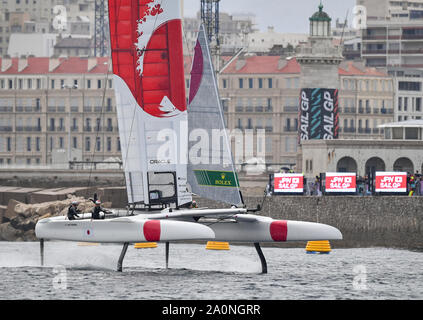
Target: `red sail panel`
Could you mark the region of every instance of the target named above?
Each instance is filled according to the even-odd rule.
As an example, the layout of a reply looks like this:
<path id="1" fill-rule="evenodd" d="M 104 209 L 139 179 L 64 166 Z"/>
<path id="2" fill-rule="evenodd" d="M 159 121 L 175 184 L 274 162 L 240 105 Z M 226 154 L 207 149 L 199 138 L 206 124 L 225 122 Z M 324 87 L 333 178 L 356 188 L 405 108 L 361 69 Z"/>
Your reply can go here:
<path id="1" fill-rule="evenodd" d="M 181 111 L 186 111 L 185 85 L 182 36 L 182 28 L 179 11 L 175 9 L 176 0 L 109 0 L 109 13 L 113 66 L 114 74 L 122 78 L 128 86 L 137 102 L 149 114 L 159 117 L 165 114 L 160 109 L 160 104 L 164 97 L 168 97 L 174 106 Z M 148 44 L 141 50 L 137 45 L 141 35 L 148 38 Z M 139 68 L 140 60 L 143 65 Z"/>

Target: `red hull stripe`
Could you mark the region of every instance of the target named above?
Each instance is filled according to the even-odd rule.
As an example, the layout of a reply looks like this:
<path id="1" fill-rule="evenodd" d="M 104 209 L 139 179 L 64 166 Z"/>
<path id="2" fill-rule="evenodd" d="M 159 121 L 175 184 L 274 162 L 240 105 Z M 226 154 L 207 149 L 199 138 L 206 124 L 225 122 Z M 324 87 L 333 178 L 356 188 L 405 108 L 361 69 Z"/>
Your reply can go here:
<path id="1" fill-rule="evenodd" d="M 145 239 L 150 242 L 153 242 L 160 241 L 161 231 L 160 221 L 151 220 L 153 221 L 148 221 L 144 223 L 143 230 Z"/>
<path id="2" fill-rule="evenodd" d="M 287 221 L 276 221 L 271 223 L 270 228 L 270 233 L 273 240 L 279 242 L 283 242 L 287 241 L 287 234 L 288 230 L 287 225 Z"/>

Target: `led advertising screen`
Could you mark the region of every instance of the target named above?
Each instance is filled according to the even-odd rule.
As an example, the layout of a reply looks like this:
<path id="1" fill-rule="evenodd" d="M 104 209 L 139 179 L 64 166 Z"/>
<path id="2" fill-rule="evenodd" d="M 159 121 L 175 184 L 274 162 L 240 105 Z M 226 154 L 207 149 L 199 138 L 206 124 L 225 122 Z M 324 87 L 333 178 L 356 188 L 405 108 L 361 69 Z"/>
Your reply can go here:
<path id="1" fill-rule="evenodd" d="M 375 172 L 375 192 L 382 193 L 407 193 L 407 172 Z"/>
<path id="2" fill-rule="evenodd" d="M 301 174 L 274 174 L 274 183 L 273 188 L 275 194 L 303 194 L 304 188 L 304 176 Z"/>
<path id="3" fill-rule="evenodd" d="M 357 189 L 357 178 L 356 173 L 326 173 L 325 186 L 325 193 L 340 193 L 347 194 L 351 193 L 352 194 L 356 193 Z"/>
<path id="4" fill-rule="evenodd" d="M 338 139 L 339 135 L 339 116 L 338 93 L 338 89 L 326 89 L 319 88 L 315 89 L 301 89 L 299 119 L 299 137 L 300 141 L 317 139 L 326 140 Z"/>

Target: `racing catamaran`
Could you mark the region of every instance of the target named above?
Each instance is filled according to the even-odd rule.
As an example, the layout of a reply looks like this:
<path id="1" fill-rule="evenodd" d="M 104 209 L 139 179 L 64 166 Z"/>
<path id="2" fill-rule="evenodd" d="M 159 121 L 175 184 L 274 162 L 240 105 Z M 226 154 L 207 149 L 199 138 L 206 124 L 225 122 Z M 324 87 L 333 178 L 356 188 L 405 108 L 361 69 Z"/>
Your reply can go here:
<path id="1" fill-rule="evenodd" d="M 294 241 L 339 240 L 343 237 L 338 229 L 324 224 L 295 221 L 279 221 L 255 214 L 259 209 L 249 210 L 244 205 L 225 127 L 223 112 L 204 27 L 200 27 L 193 64 L 188 109 L 185 93 L 185 88 L 180 0 L 109 0 L 109 11 L 114 81 L 117 105 L 117 112 L 128 197 L 129 209 L 125 216 L 112 215 L 104 220 L 92 220 L 90 214 L 86 214 L 80 219 L 71 221 L 62 216 L 40 220 L 35 227 L 36 235 L 40 242 L 43 262 L 44 240 L 56 240 L 103 243 L 121 243 L 123 247 L 118 263 L 118 271 L 122 271 L 123 260 L 130 243 L 153 242 L 166 242 L 166 266 L 168 266 L 170 242 L 196 240 L 253 243 L 261 260 L 263 273 L 267 273 L 267 264 L 259 243 Z M 229 204 L 227 209 L 190 208 L 193 193 L 201 197 L 220 201 Z M 209 140 L 214 136 L 218 136 L 217 143 Z"/>

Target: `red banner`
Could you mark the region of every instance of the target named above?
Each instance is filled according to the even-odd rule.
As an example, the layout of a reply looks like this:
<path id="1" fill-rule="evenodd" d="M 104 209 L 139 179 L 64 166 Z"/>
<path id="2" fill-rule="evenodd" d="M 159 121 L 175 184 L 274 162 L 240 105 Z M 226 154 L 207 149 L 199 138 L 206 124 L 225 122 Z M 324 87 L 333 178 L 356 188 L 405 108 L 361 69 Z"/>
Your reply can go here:
<path id="1" fill-rule="evenodd" d="M 277 193 L 303 193 L 304 189 L 304 176 L 301 174 L 275 174 L 274 177 L 274 192 Z"/>
<path id="2" fill-rule="evenodd" d="M 375 181 L 375 191 L 378 192 L 401 193 L 407 192 L 407 172 L 376 172 Z"/>
<path id="3" fill-rule="evenodd" d="M 326 193 L 355 193 L 357 188 L 356 177 L 356 173 L 326 173 L 325 185 L 325 189 Z"/>

